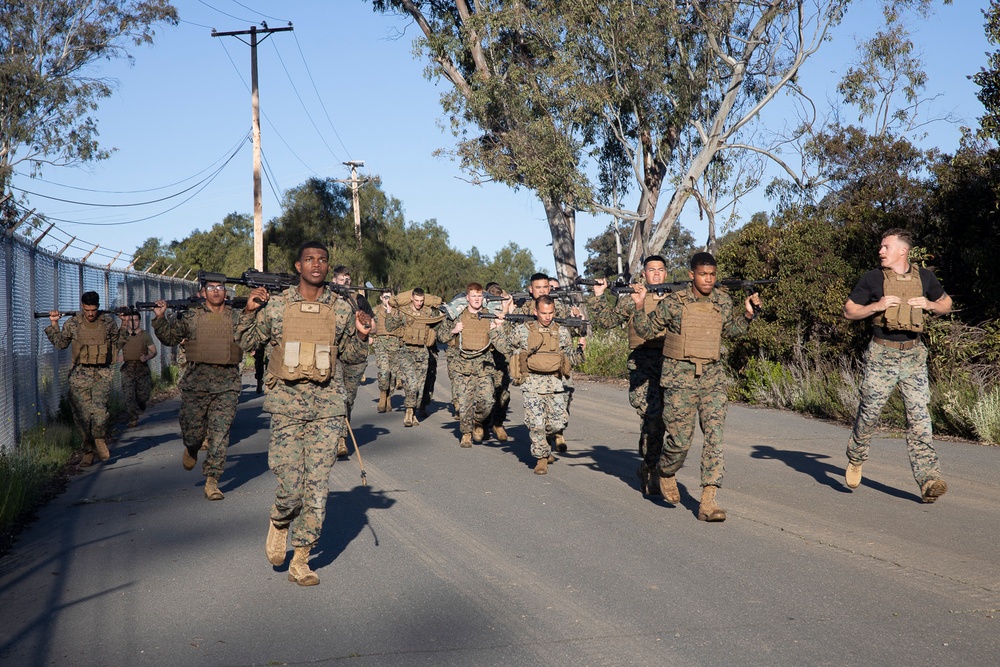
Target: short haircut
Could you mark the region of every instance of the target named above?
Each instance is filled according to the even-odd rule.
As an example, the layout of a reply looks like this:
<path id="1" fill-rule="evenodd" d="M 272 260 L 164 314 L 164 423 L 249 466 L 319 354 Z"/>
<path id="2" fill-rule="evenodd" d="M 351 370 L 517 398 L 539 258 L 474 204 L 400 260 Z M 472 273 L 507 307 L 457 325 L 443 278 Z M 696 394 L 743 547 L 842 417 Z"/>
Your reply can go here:
<path id="1" fill-rule="evenodd" d="M 348 267 L 341 264 L 334 267 L 332 271 L 333 278 L 339 277 L 343 275 L 350 275 L 350 271 Z"/>
<path id="2" fill-rule="evenodd" d="M 86 291 L 81 296 L 81 304 L 88 306 L 100 306 L 100 299 L 99 294 L 95 291 Z"/>
<path id="3" fill-rule="evenodd" d="M 416 287 L 411 290 L 411 296 L 414 297 L 420 297 L 425 296 L 425 292 L 422 288 L 418 287 Z"/>
<path id="4" fill-rule="evenodd" d="M 544 295 L 535 299 L 536 308 L 541 305 L 546 304 L 550 304 L 554 306 L 555 302 L 554 298 L 548 295 Z"/>
<path id="5" fill-rule="evenodd" d="M 474 291 L 480 292 L 484 292 L 483 286 L 477 282 L 470 282 L 466 287 L 466 294 Z"/>
<path id="6" fill-rule="evenodd" d="M 484 290 L 494 296 L 501 296 L 503 292 L 502 288 L 499 283 L 495 282 L 488 282 Z"/>
<path id="7" fill-rule="evenodd" d="M 308 249 L 320 249 L 327 253 L 328 258 L 329 256 L 328 246 L 317 240 L 303 242 L 299 247 L 296 258 L 296 261 L 301 261 L 304 252 Z"/>
<path id="8" fill-rule="evenodd" d="M 892 228 L 885 231 L 882 235 L 882 240 L 890 236 L 895 236 L 909 248 L 913 248 L 913 241 L 912 234 L 907 230 L 899 228 Z"/>
<path id="9" fill-rule="evenodd" d="M 548 282 L 549 278 L 545 273 L 535 273 L 530 277 L 529 282 L 530 283 L 543 280 Z"/>
<path id="10" fill-rule="evenodd" d="M 650 255 L 643 260 L 643 267 L 646 268 L 650 262 L 654 262 L 654 261 L 662 263 L 666 267 L 666 260 L 662 256 L 658 255 Z"/>
<path id="11" fill-rule="evenodd" d="M 705 252 L 699 252 L 692 256 L 690 263 L 690 268 L 693 272 L 698 266 L 717 266 L 717 262 L 715 258 L 711 253 Z"/>

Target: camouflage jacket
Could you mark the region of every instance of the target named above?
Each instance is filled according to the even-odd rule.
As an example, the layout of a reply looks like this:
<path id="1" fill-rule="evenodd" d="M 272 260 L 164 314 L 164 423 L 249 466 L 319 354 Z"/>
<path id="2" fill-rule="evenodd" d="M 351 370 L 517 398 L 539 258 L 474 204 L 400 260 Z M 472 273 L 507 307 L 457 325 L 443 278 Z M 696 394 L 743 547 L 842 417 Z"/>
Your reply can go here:
<path id="1" fill-rule="evenodd" d="M 490 330 L 489 337 L 491 344 L 480 352 L 474 354 L 462 351 L 459 347 L 460 335 L 452 333 L 457 320 L 446 318 L 437 328 L 437 338 L 438 342 L 447 344 L 448 362 L 453 372 L 466 376 L 479 375 L 486 369 L 492 369 L 494 365 L 494 358 L 493 351 L 497 340 L 502 334 L 502 327 L 497 327 Z"/>
<path id="2" fill-rule="evenodd" d="M 322 384 L 306 380 L 287 382 L 268 374 L 266 394 L 263 409 L 267 412 L 302 420 L 311 420 L 347 415 L 343 396 L 337 391 L 337 384 L 332 378 Z M 236 328 L 236 338 L 243 350 L 249 352 L 264 344 L 276 346 L 281 339 L 286 304 L 305 301 L 294 286 L 280 294 L 272 295 L 264 306 L 255 311 L 242 313 Z M 351 306 L 325 287 L 317 301 L 334 307 L 336 322 L 335 340 L 337 347 L 337 357 L 345 364 L 359 364 L 365 361 L 368 355 L 368 342 L 359 338 L 356 331 L 354 312 Z"/>
<path id="3" fill-rule="evenodd" d="M 685 305 L 700 299 L 693 293 L 693 287 L 672 293 L 661 301 L 655 310 L 648 314 L 644 312 L 636 312 L 632 321 L 637 334 L 646 339 L 656 338 L 665 332 L 680 333 L 682 312 Z M 736 308 L 727 290 L 717 288 L 716 287 L 706 299 L 719 306 L 722 317 L 722 336 L 732 338 L 739 336 L 746 332 L 749 323 L 744 314 L 743 307 Z M 681 366 L 688 366 L 693 369 L 696 365 L 690 361 L 667 359 Z"/>
<path id="4" fill-rule="evenodd" d="M 78 328 L 82 325 L 83 315 L 78 314 L 69 318 L 60 329 L 58 325 L 48 325 L 44 331 L 49 340 L 57 349 L 61 350 L 70 346 L 73 340 L 78 338 Z M 111 349 L 110 361 L 114 361 L 118 352 L 124 345 L 127 340 L 127 334 L 119 325 L 114 317 L 106 313 L 100 314 L 97 321 L 103 323 L 107 329 L 107 334 Z"/>
<path id="5" fill-rule="evenodd" d="M 504 325 L 504 333 L 496 339 L 495 344 L 501 351 L 509 357 L 519 351 L 528 350 L 529 329 L 527 323 L 519 323 L 512 326 L 508 324 Z M 556 393 L 564 391 L 565 380 L 557 375 L 546 375 L 529 372 L 521 387 L 523 391 L 538 393 Z M 559 342 L 560 351 L 565 354 L 573 367 L 583 362 L 583 353 L 580 347 L 572 345 L 572 337 L 567 327 L 553 323 L 548 329 L 558 328 Z"/>
<path id="6" fill-rule="evenodd" d="M 241 373 L 239 364 L 221 365 L 189 362 L 178 386 L 183 391 L 194 391 L 212 394 L 230 391 L 240 391 L 242 387 Z M 174 315 L 155 318 L 152 323 L 156 337 L 167 346 L 179 345 L 182 341 L 197 338 L 197 317 L 200 312 L 210 312 L 207 306 L 202 303 L 188 309 L 180 311 Z M 225 306 L 222 314 L 231 318 L 234 333 L 241 311 Z"/>

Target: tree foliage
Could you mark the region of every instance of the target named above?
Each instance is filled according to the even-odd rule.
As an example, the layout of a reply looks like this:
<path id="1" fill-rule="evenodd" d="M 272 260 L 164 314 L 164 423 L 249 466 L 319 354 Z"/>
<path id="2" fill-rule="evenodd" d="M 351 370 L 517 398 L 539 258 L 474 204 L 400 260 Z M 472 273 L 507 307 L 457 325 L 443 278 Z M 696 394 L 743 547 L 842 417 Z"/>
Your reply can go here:
<path id="1" fill-rule="evenodd" d="M 113 82 L 95 75 L 95 65 L 99 60 L 133 59 L 127 47 L 152 44 L 157 24 L 177 24 L 177 12 L 168 0 L 25 0 L 5 3 L 0 14 L 0 185 L 6 187 L 16 164 L 29 163 L 32 174 L 38 174 L 44 165 L 67 165 L 108 158 L 110 151 L 98 145 L 98 121 L 91 115 L 101 100 L 113 94 Z"/>
<path id="2" fill-rule="evenodd" d="M 980 131 L 983 137 L 1000 140 L 1000 49 L 988 54 L 988 66 L 982 68 L 972 78 L 973 82 L 980 87 L 977 97 L 986 109 L 986 114 L 980 118 Z M 984 10 L 985 28 L 985 34 L 988 42 L 993 45 L 1000 43 L 1000 2 L 996 0 L 990 0 L 989 8 Z"/>

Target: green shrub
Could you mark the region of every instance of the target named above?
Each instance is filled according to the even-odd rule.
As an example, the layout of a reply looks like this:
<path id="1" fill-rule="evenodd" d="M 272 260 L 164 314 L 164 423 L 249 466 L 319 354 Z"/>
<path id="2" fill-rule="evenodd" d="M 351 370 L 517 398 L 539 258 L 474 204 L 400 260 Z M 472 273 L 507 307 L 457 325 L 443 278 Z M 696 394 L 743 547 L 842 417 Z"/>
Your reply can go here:
<path id="1" fill-rule="evenodd" d="M 70 425 L 57 423 L 53 425 L 39 427 L 23 434 L 17 447 L 0 455 L 0 534 L 5 534 L 20 520 L 45 501 L 63 467 L 71 458 L 75 444 L 74 428 Z M 0 543 L 0 553 L 5 545 Z"/>
<path id="2" fill-rule="evenodd" d="M 630 352 L 626 333 L 623 329 L 618 328 L 609 330 L 596 329 L 588 336 L 584 363 L 577 369 L 586 374 L 612 378 L 626 378 L 628 374 L 627 363 L 627 358 Z"/>

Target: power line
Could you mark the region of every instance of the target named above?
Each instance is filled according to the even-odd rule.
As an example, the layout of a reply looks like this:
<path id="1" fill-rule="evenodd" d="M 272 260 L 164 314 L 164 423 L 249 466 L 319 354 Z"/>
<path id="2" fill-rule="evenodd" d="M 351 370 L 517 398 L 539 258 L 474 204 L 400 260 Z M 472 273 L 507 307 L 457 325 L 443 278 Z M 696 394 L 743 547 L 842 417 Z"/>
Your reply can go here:
<path id="1" fill-rule="evenodd" d="M 302 108 L 318 136 L 334 158 L 340 161 L 341 159 L 330 146 L 314 121 L 292 79 L 290 74 L 278 49 L 276 43 L 272 43 L 273 47 L 280 63 L 285 72 L 289 82 Z"/>
<path id="2" fill-rule="evenodd" d="M 243 8 L 267 18 L 274 20 L 285 22 L 291 22 L 283 19 L 268 15 L 261 12 L 241 3 L 236 0 L 230 0 L 235 4 Z"/>
<path id="3" fill-rule="evenodd" d="M 306 58 L 296 35 L 293 32 L 293 37 L 295 41 L 304 65 L 308 76 L 321 107 L 334 134 L 347 155 L 350 157 L 351 153 L 347 148 L 336 129 L 332 121 L 313 77 Z"/>
<path id="4" fill-rule="evenodd" d="M 314 175 L 319 176 L 318 172 L 307 164 L 302 159 L 291 147 L 281 134 L 262 108 L 260 112 L 275 134 L 288 150 L 302 165 L 307 170 Z M 237 73 L 246 90 L 251 93 L 251 88 L 244 79 L 242 73 L 225 46 L 221 39 L 219 42 Z"/>
<path id="5" fill-rule="evenodd" d="M 59 187 L 80 191 L 97 193 L 102 194 L 141 194 L 171 188 L 193 179 L 208 171 L 221 161 L 225 160 L 230 153 L 240 147 L 250 136 L 249 129 L 240 139 L 219 158 L 214 161 L 208 166 L 193 175 L 167 185 L 150 188 L 135 190 L 117 191 L 93 189 L 50 181 L 36 176 L 33 180 Z M 15 175 L 30 179 L 31 177 L 20 172 L 15 172 Z"/>
<path id="6" fill-rule="evenodd" d="M 219 9 L 209 4 L 203 0 L 198 0 L 198 2 L 206 7 L 226 16 L 240 21 L 249 23 L 253 24 L 255 21 L 246 19 L 230 14 Z"/>

